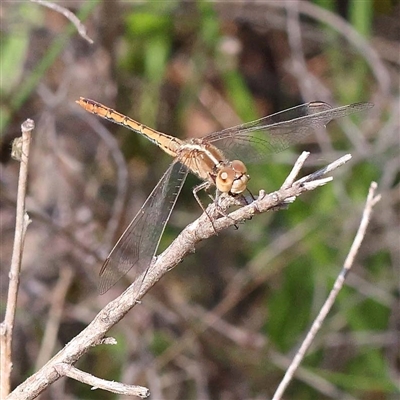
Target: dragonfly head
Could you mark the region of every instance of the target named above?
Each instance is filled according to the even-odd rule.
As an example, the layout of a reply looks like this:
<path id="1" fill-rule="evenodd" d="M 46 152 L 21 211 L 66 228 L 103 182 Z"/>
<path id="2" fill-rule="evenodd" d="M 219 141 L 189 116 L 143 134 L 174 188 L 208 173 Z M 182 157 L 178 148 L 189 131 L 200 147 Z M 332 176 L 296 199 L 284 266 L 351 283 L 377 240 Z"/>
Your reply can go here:
<path id="1" fill-rule="evenodd" d="M 247 173 L 247 169 L 243 162 L 238 160 L 234 160 L 221 168 L 218 172 L 215 183 L 218 190 L 225 193 L 239 194 L 246 190 L 249 177 Z"/>

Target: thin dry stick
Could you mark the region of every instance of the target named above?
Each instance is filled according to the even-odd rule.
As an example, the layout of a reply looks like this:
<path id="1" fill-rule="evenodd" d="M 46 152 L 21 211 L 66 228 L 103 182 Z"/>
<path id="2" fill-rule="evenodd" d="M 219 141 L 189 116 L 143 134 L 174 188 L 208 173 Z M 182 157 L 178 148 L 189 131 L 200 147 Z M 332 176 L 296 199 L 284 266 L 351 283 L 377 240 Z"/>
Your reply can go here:
<path id="1" fill-rule="evenodd" d="M 138 277 L 127 290 L 104 307 L 87 327 L 71 341 L 43 367 L 14 390 L 7 399 L 31 400 L 35 398 L 51 384 L 63 375 L 64 370 L 55 368 L 60 364 L 73 364 L 92 347 L 103 343 L 103 339 L 106 332 L 123 318 L 127 312 L 137 305 L 150 288 L 168 272 L 181 262 L 183 258 L 192 252 L 197 243 L 208 238 L 229 227 L 251 218 L 256 214 L 265 212 L 285 203 L 286 199 L 296 197 L 311 189 L 304 184 L 315 178 L 319 179 L 313 188 L 325 183 L 320 177 L 331 169 L 327 167 L 301 181 L 296 181 L 291 187 L 279 190 L 271 194 L 263 196 L 251 203 L 233 212 L 227 216 L 216 219 L 212 225 L 209 219 L 210 215 L 220 215 L 222 209 L 236 200 L 229 195 L 221 195 L 219 204 L 212 203 L 204 214 L 195 221 L 187 226 L 168 248 L 160 255 L 156 259 L 147 272 Z M 337 167 L 350 158 L 345 156 L 341 158 L 341 162 L 334 163 Z M 108 383 L 112 391 L 112 382 L 104 381 L 105 389 Z M 138 283 L 141 291 L 137 292 Z M 89 373 L 87 379 L 91 379 Z"/>
<path id="2" fill-rule="evenodd" d="M 332 290 L 311 327 L 310 330 L 297 353 L 275 393 L 272 400 L 280 400 L 285 390 L 292 379 L 296 370 L 300 364 L 306 352 L 320 328 L 329 311 L 332 307 L 337 296 L 344 284 L 345 279 L 349 272 L 352 266 L 366 232 L 366 231 L 374 205 L 380 200 L 380 195 L 375 196 L 375 192 L 377 188 L 377 184 L 373 181 L 370 186 L 368 195 L 361 222 L 355 238 L 341 271 L 335 282 Z"/>
<path id="3" fill-rule="evenodd" d="M 91 44 L 93 44 L 93 40 L 87 35 L 87 32 L 85 27 L 81 21 L 69 10 L 57 4 L 48 1 L 38 0 L 30 0 L 30 1 L 41 5 L 54 10 L 55 11 L 63 15 L 74 24 L 78 31 L 79 35 Z"/>
<path id="4" fill-rule="evenodd" d="M 310 153 L 304 151 L 297 160 L 289 175 L 287 177 L 281 187 L 283 188 L 287 188 L 291 186 L 295 180 L 299 173 L 304 163 L 308 157 L 309 157 Z"/>
<path id="5" fill-rule="evenodd" d="M 50 306 L 49 315 L 43 337 L 40 351 L 36 362 L 35 369 L 38 369 L 46 363 L 53 353 L 53 350 L 55 346 L 60 325 L 66 296 L 73 278 L 73 270 L 67 267 L 61 269 L 59 279 L 53 291 Z"/>
<path id="6" fill-rule="evenodd" d="M 22 136 L 19 142 L 20 148 L 18 155 L 20 159 L 20 168 L 16 209 L 16 225 L 12 257 L 9 277 L 10 281 L 4 320 L 0 327 L 0 367 L 1 371 L 0 384 L 0 398 L 4 398 L 10 391 L 10 376 L 12 368 L 11 348 L 14 323 L 19 284 L 19 279 L 24 241 L 27 227 L 30 222 L 29 218 L 25 210 L 25 203 L 27 184 L 29 154 L 32 130 L 34 129 L 34 120 L 27 119 L 21 126 Z"/>
<path id="7" fill-rule="evenodd" d="M 124 395 L 136 396 L 143 398 L 149 397 L 150 393 L 148 389 L 144 387 L 138 386 L 127 385 L 117 382 L 112 382 L 97 378 L 74 367 L 65 363 L 61 363 L 54 366 L 55 370 L 61 375 L 66 376 L 86 384 L 93 386 L 91 390 L 100 389 L 104 389 L 111 392 Z"/>

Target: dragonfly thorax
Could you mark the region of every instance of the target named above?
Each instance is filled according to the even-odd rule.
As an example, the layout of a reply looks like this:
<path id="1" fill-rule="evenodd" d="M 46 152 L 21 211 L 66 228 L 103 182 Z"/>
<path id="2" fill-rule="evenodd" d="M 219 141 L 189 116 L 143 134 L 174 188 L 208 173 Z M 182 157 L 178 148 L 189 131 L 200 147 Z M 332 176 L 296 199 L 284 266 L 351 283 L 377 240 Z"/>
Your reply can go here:
<path id="1" fill-rule="evenodd" d="M 238 194 L 242 193 L 246 189 L 249 178 L 247 174 L 247 169 L 243 162 L 238 160 L 228 161 L 221 150 L 211 144 L 206 142 L 201 139 L 192 139 L 182 145 L 177 152 L 177 158 L 202 180 L 207 181 L 211 184 L 216 186 L 218 190 L 225 193 Z"/>

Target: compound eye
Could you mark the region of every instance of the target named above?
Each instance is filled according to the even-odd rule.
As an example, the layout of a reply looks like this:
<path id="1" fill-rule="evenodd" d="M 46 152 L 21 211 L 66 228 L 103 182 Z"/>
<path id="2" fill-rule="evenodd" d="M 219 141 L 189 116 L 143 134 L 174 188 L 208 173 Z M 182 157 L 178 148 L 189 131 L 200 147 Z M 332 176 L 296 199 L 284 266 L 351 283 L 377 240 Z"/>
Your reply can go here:
<path id="1" fill-rule="evenodd" d="M 247 169 L 245 165 L 242 161 L 238 160 L 233 160 L 231 163 L 231 165 L 234 171 L 238 172 L 242 174 L 246 174 L 247 173 Z"/>
<path id="2" fill-rule="evenodd" d="M 234 170 L 230 167 L 223 167 L 225 168 L 221 168 L 217 175 L 216 180 L 216 186 L 219 191 L 226 193 L 230 192 L 233 183 L 235 178 L 235 174 Z"/>

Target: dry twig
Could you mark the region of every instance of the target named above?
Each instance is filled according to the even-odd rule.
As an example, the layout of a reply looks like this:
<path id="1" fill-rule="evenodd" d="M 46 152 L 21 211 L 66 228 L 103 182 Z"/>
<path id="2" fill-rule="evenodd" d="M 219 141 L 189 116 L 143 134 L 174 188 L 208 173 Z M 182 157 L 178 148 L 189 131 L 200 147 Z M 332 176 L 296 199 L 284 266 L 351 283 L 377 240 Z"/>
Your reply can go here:
<path id="1" fill-rule="evenodd" d="M 85 27 L 79 19 L 69 10 L 63 7 L 58 4 L 47 1 L 39 0 L 30 0 L 30 1 L 41 5 L 51 9 L 63 15 L 71 22 L 75 25 L 80 36 L 84 39 L 91 44 L 93 44 L 93 40 L 87 35 L 87 32 Z"/>
<path id="2" fill-rule="evenodd" d="M 76 368 L 71 365 L 65 363 L 55 364 L 54 369 L 62 376 L 67 376 L 78 381 L 88 384 L 93 386 L 91 390 L 102 389 L 115 393 L 125 395 L 135 396 L 139 397 L 144 398 L 148 397 L 150 393 L 148 389 L 144 387 L 138 386 L 127 385 L 117 382 L 112 381 L 108 381 L 95 377 Z"/>
<path id="3" fill-rule="evenodd" d="M 11 348 L 18 291 L 23 247 L 27 228 L 30 222 L 29 216 L 25 211 L 25 202 L 27 186 L 29 152 L 32 132 L 34 128 L 34 121 L 28 118 L 21 126 L 22 136 L 17 143 L 20 150 L 14 153 L 14 158 L 19 158 L 20 162 L 20 170 L 18 184 L 18 189 L 16 211 L 16 224 L 12 257 L 9 277 L 10 281 L 4 321 L 0 326 L 0 367 L 1 371 L 0 380 L 0 397 L 3 398 L 10 392 L 10 376 L 12 368 Z"/>

